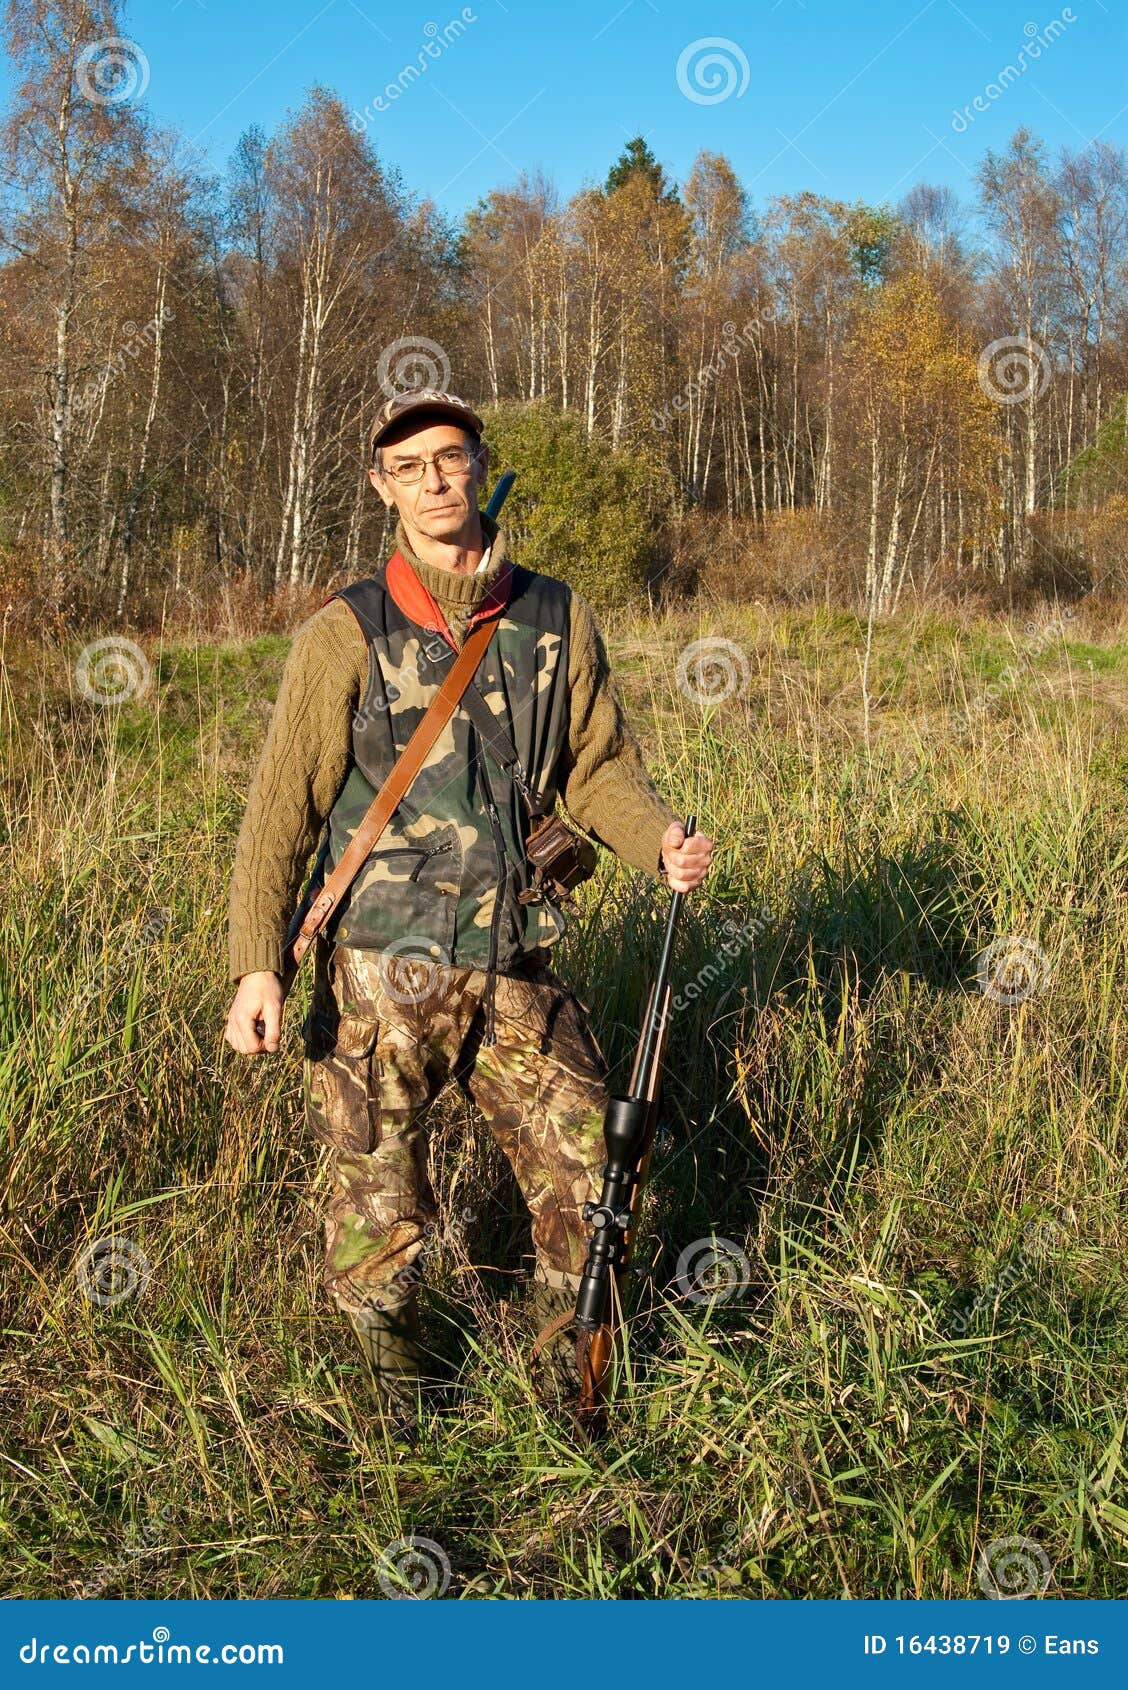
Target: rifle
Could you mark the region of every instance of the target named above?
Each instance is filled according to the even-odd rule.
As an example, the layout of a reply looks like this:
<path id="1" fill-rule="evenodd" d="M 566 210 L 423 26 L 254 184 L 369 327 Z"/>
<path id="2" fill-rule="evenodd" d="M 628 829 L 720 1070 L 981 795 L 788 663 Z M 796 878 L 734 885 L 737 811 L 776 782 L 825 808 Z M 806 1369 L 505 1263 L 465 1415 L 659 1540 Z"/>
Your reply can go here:
<path id="1" fill-rule="evenodd" d="M 594 1228 L 572 1318 L 580 1331 L 576 1349 L 581 1381 L 577 1419 L 581 1429 L 593 1434 L 605 1426 L 604 1389 L 622 1316 L 621 1282 L 632 1258 L 642 1194 L 646 1183 L 659 1114 L 663 1058 L 670 1017 L 671 989 L 668 979 L 675 934 L 684 894 L 673 892 L 657 977 L 651 990 L 626 1094 L 610 1095 L 603 1122 L 607 1157 L 599 1203 L 585 1203 L 582 1215 Z M 696 816 L 689 815 L 684 826 L 686 839 L 695 832 Z"/>
<path id="2" fill-rule="evenodd" d="M 327 828 L 308 882 L 289 925 L 283 949 L 283 964 L 281 975 L 284 1001 L 290 992 L 298 971 L 298 965 L 293 961 L 292 946 L 310 909 L 322 890 L 325 878 L 324 871 L 329 849 L 329 833 Z M 489 500 L 484 508 L 486 514 L 496 520 L 516 479 L 515 471 L 507 471 L 499 479 Z"/>

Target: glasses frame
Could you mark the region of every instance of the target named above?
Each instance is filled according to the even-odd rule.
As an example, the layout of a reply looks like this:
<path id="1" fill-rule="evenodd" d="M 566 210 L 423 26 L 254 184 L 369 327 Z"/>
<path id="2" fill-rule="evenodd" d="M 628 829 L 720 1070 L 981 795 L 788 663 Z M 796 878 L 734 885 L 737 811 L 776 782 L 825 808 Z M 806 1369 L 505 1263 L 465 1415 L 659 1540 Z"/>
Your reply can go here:
<path id="1" fill-rule="evenodd" d="M 460 475 L 466 473 L 480 456 L 483 444 L 479 442 L 478 446 L 473 449 L 459 446 L 448 446 L 429 457 L 421 455 L 417 461 L 422 463 L 423 467 L 418 475 L 405 479 L 400 472 L 403 466 L 394 468 L 389 465 L 384 466 L 383 473 L 399 485 L 408 486 L 417 485 L 424 480 L 427 468 L 445 454 L 453 451 L 464 452 L 468 455 L 466 464 L 457 470 L 440 470 L 444 477 L 450 474 Z"/>

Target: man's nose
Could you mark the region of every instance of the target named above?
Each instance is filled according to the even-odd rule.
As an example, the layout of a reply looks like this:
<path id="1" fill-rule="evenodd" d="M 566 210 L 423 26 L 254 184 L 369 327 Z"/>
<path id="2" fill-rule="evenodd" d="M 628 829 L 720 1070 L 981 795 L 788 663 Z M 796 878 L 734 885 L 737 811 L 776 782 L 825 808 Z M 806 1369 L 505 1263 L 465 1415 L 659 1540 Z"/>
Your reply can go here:
<path id="1" fill-rule="evenodd" d="M 428 492 L 441 492 L 447 485 L 435 461 L 431 460 L 426 465 L 423 486 Z"/>

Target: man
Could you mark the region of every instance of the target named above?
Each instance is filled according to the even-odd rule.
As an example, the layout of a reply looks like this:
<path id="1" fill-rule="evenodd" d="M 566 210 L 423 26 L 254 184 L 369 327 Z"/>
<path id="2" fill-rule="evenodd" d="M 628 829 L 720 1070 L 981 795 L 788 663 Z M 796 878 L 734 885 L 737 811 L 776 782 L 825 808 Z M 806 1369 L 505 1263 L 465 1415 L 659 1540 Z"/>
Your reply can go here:
<path id="1" fill-rule="evenodd" d="M 247 1056 L 280 1049 L 282 944 L 317 834 L 328 823 L 329 875 L 476 620 L 504 604 L 500 622 L 467 693 L 316 945 L 312 1009 L 305 1025 L 304 1095 L 310 1128 L 331 1152 L 332 1193 L 326 1224 L 325 1284 L 360 1336 L 380 1403 L 405 1403 L 421 1372 L 416 1291 L 438 1211 L 425 1172 L 422 1116 L 451 1075 L 481 1110 L 511 1165 L 533 1218 L 535 1316 L 539 1321 L 574 1300 L 587 1246 L 582 1204 L 600 1193 L 607 1067 L 579 1002 L 546 965 L 546 951 L 563 934 L 564 917 L 550 896 L 535 897 L 525 856 L 529 796 L 550 813 L 558 793 L 579 825 L 628 863 L 684 892 L 699 886 L 711 866 L 713 842 L 702 832 L 691 836 L 652 786 L 611 681 L 605 649 L 586 602 L 563 582 L 513 565 L 500 526 L 477 506 L 490 464 L 480 419 L 466 402 L 446 392 L 418 389 L 383 404 L 370 433 L 370 480 L 387 507 L 397 510 L 396 553 L 378 572 L 331 597 L 295 634 L 237 842 L 230 900 L 230 971 L 237 988 L 225 1028 L 228 1044 Z M 516 762 L 489 729 L 502 723 Z"/>

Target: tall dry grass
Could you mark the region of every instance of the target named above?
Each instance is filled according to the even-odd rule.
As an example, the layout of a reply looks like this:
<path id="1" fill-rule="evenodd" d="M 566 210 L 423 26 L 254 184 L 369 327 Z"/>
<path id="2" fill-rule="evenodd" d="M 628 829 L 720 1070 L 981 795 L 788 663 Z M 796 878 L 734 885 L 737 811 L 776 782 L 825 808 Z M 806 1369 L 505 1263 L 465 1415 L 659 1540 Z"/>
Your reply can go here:
<path id="1" fill-rule="evenodd" d="M 1071 625 L 1065 641 L 1023 624 L 920 615 L 879 626 L 863 687 L 864 626 L 833 610 L 758 610 L 736 602 L 612 622 L 611 653 L 657 780 L 721 845 L 707 891 L 689 900 L 675 966 L 683 1005 L 675 1028 L 633 1320 L 608 1441 L 586 1448 L 534 1395 L 513 1305 L 528 1247 L 517 1193 L 481 1122 L 450 1092 L 437 1105 L 430 1151 L 437 1190 L 476 1219 L 443 1235 L 429 1262 L 426 1327 L 453 1378 L 426 1407 L 420 1446 L 397 1453 L 373 1423 L 348 1331 L 317 1288 L 324 1176 L 301 1122 L 297 995 L 280 1060 L 248 1061 L 225 1047 L 227 878 L 247 780 L 286 648 L 281 635 L 211 644 L 144 638 L 151 683 L 120 707 L 91 703 L 74 682 L 78 640 L 63 655 L 5 644 L 0 816 L 8 893 L 0 910 L 0 1120 L 3 1124 L 3 1530 L 8 1594 L 194 1597 L 380 1595 L 398 1539 L 423 1536 L 439 1547 L 448 1597 L 973 1596 L 984 1590 L 982 1553 L 1019 1536 L 1033 1579 L 1054 1595 L 1124 1596 L 1128 1553 L 1125 1273 L 1126 651 L 1122 627 Z M 660 943 L 664 894 L 605 858 L 559 958 L 621 1074 Z M 81 1279 L 97 1244 L 117 1252 L 118 1280 Z M 737 681 L 722 703 L 690 695 L 717 683 L 722 662 Z M 685 657 L 698 640 L 730 642 L 702 668 Z M 110 1283 L 131 1293 L 108 1305 L 87 1294 Z"/>

